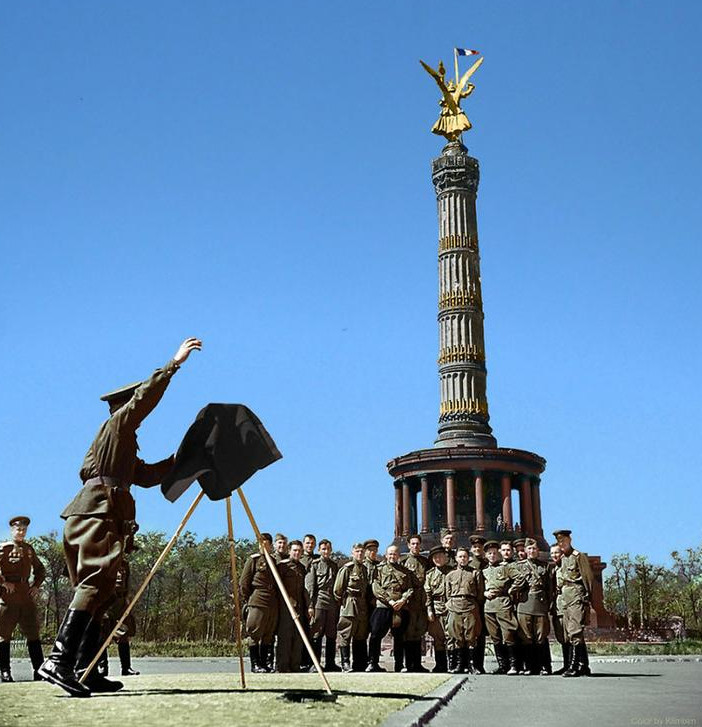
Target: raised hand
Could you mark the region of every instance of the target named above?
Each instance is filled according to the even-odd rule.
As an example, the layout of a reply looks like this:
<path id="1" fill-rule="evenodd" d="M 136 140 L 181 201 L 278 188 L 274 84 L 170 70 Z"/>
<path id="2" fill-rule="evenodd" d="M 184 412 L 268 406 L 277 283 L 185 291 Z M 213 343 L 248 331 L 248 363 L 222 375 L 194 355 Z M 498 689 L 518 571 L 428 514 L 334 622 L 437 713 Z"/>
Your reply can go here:
<path id="1" fill-rule="evenodd" d="M 185 362 L 190 354 L 193 350 L 201 350 L 202 346 L 202 341 L 194 337 L 190 337 L 183 341 L 173 358 L 176 364 L 180 365 Z"/>

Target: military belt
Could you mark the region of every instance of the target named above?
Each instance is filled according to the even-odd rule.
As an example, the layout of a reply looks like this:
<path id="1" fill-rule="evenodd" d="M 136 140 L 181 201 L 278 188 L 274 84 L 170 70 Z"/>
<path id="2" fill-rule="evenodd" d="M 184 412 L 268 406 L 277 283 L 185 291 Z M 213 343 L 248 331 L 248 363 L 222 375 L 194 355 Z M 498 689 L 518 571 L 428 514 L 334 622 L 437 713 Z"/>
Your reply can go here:
<path id="1" fill-rule="evenodd" d="M 125 490 L 129 490 L 130 485 L 119 480 L 116 478 L 100 476 L 88 479 L 84 483 L 85 486 L 91 486 L 102 485 L 112 487 L 114 487 Z"/>
<path id="2" fill-rule="evenodd" d="M 4 581 L 11 583 L 28 583 L 30 579 L 16 575 L 8 575 L 4 577 Z"/>

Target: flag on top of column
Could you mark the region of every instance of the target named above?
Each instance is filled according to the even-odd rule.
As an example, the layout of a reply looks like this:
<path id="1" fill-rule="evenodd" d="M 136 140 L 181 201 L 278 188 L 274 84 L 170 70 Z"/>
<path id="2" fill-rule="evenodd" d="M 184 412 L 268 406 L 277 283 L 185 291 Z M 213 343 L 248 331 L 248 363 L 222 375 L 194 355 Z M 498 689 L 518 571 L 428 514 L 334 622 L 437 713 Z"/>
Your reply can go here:
<path id="1" fill-rule="evenodd" d="M 460 56 L 464 56 L 479 55 L 480 52 L 476 50 L 459 48 L 455 48 L 456 54 Z"/>

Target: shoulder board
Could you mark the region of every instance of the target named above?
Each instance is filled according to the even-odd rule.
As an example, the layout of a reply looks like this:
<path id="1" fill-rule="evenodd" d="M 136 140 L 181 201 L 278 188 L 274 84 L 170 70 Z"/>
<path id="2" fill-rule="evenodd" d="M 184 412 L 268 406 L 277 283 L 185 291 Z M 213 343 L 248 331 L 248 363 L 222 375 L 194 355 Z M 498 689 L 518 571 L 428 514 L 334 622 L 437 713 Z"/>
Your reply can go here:
<path id="1" fill-rule="evenodd" d="M 286 564 L 291 562 L 290 558 L 286 558 L 279 561 L 278 560 L 278 565 Z"/>
<path id="2" fill-rule="evenodd" d="M 5 548 L 14 546 L 14 542 L 12 541 L 5 541 L 0 544 L 0 548 L 4 549 Z"/>
<path id="3" fill-rule="evenodd" d="M 576 556 L 580 555 L 580 551 L 574 549 L 573 548 L 572 555 Z"/>
<path id="4" fill-rule="evenodd" d="M 261 557 L 261 554 L 259 553 L 255 553 L 250 556 L 253 559 Z"/>
<path id="5" fill-rule="evenodd" d="M 343 565 L 343 566 L 341 567 L 346 568 L 350 567 L 354 565 L 354 561 L 352 560 Z"/>

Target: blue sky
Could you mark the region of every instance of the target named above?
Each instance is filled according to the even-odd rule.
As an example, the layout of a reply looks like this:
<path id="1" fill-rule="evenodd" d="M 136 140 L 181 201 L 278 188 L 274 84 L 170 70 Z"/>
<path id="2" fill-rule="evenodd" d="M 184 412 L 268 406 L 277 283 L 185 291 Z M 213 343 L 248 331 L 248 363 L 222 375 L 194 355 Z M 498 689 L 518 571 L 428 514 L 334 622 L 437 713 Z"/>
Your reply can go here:
<path id="1" fill-rule="evenodd" d="M 700 349 L 700 126 L 699 4 L 638 2 L 254 3 L 202 2 L 5 2 L 0 10 L 0 271 L 2 522 L 19 511 L 32 516 L 34 534 L 62 527 L 58 515 L 76 491 L 81 460 L 105 412 L 100 393 L 147 375 L 171 356 L 184 336 L 198 335 L 205 345 L 182 369 L 139 435 L 144 458 L 156 460 L 174 450 L 197 411 L 209 401 L 245 402 L 260 415 L 285 456 L 245 487 L 262 527 L 298 535 L 311 530 L 344 548 L 360 537 L 392 538 L 394 493 L 384 465 L 393 457 L 433 444 L 438 416 L 436 210 L 429 165 L 443 144 L 429 132 L 437 113 L 437 89 L 417 61 L 450 63 L 453 45 L 479 49 L 486 56 L 465 109 L 475 126 L 463 139 L 482 167 L 478 204 L 491 423 L 500 445 L 536 451 L 549 461 L 541 484 L 544 527 L 573 527 L 576 546 L 593 553 L 636 552 L 664 562 L 670 550 L 701 543 Z M 172 532 L 196 490 L 171 505 L 156 491 L 135 491 L 141 528 Z M 204 502 L 188 525 L 201 536 L 221 534 L 227 526 L 223 505 Z M 247 537 L 251 531 L 237 509 L 234 528 Z"/>

